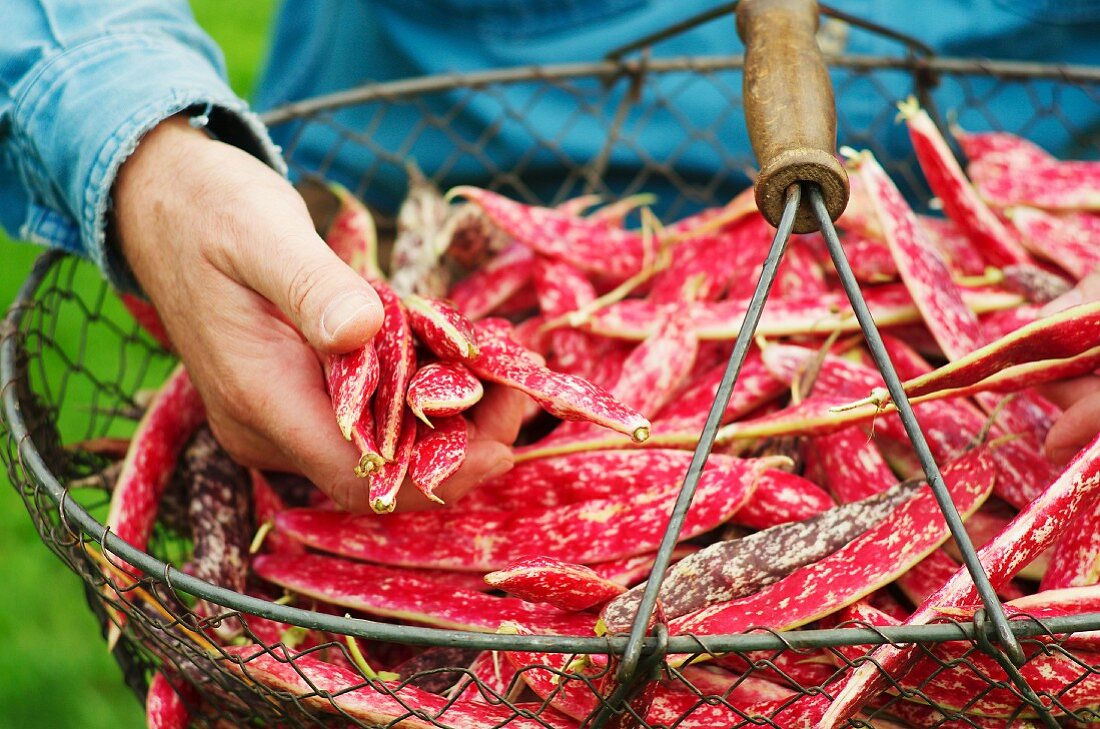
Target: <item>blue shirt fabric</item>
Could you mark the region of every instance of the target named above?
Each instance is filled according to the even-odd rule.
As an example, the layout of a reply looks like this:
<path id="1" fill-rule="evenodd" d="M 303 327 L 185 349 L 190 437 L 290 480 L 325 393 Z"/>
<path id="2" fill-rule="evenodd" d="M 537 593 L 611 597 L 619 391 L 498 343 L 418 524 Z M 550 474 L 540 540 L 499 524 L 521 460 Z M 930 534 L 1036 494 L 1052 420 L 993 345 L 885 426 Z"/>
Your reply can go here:
<path id="1" fill-rule="evenodd" d="M 248 106 L 227 88 L 220 52 L 197 26 L 183 0 L 5 0 L 5 33 L 0 36 L 0 222 L 13 236 L 83 254 L 98 264 L 117 287 L 133 285 L 106 238 L 111 186 L 119 167 L 147 131 L 163 119 L 182 111 L 208 116 L 211 133 L 283 169 L 278 150 Z M 263 109 L 368 83 L 444 72 L 601 59 L 605 52 L 719 3 L 655 0 L 284 0 L 273 36 L 268 65 L 254 108 Z M 1100 64 L 1100 0 L 844 0 L 832 3 L 845 11 L 901 29 L 946 55 Z M 375 163 L 380 150 L 398 156 L 423 107 L 408 107 L 381 120 L 366 118 L 362 107 L 340 111 L 333 119 L 350 129 L 370 129 L 370 142 L 331 154 L 336 137 L 320 125 L 301 134 L 292 124 L 274 129 L 275 141 L 287 146 L 298 166 L 347 178 Z M 501 127 L 487 153 L 505 163 L 524 154 L 524 124 L 554 133 L 572 118 L 575 96 L 530 100 L 537 112 Z M 741 50 L 731 20 L 722 19 L 657 45 L 655 56 L 722 55 Z M 638 137 L 656 159 L 674 152 L 686 170 L 722 164 L 703 150 L 683 149 L 667 124 L 651 123 Z M 471 101 L 450 123 L 462 138 L 476 138 L 479 129 L 500 119 L 492 99 Z M 701 89 L 680 94 L 672 114 L 705 119 L 727 98 Z M 881 93 L 848 98 L 844 112 L 852 129 L 883 113 Z M 393 204 L 403 187 L 403 172 L 393 164 L 365 194 L 379 205 Z M 896 43 L 865 33 L 852 33 L 845 51 L 858 54 L 897 53 Z M 576 160 L 596 155 L 603 140 L 582 127 L 562 139 Z M 418 148 L 418 162 L 426 169 L 449 163 L 461 179 L 462 163 L 447 159 L 449 140 L 440 137 L 437 145 Z M 1004 93 L 989 102 L 1011 108 L 1022 101 Z M 1097 114 L 1095 102 L 1082 113 Z M 449 108 L 454 98 L 437 102 Z M 1081 128 L 1098 121 L 1084 118 Z"/>

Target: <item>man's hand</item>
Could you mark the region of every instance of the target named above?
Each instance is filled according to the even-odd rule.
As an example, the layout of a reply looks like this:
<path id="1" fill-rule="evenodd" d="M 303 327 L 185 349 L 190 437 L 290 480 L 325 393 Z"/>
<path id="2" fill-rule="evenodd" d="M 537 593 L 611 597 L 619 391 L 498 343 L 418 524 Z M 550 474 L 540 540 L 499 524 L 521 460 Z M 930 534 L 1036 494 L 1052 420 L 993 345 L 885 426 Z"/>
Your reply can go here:
<path id="1" fill-rule="evenodd" d="M 252 156 L 214 140 L 175 117 L 150 132 L 120 170 L 113 198 L 122 252 L 156 308 L 207 407 L 211 425 L 222 445 L 244 465 L 303 473 L 344 509 L 368 509 L 367 481 L 352 474 L 359 454 L 339 433 L 317 355 L 351 351 L 367 342 L 382 324 L 383 308 L 372 287 L 335 256 L 314 230 L 303 200 L 288 182 Z M 510 444 L 518 430 L 522 401 L 516 394 L 492 392 L 472 415 L 470 448 L 462 469 L 439 489 L 444 498 L 456 498 L 488 476 L 501 473 L 512 466 Z M 399 508 L 414 508 L 428 504 L 408 483 L 399 498 Z"/>
<path id="2" fill-rule="evenodd" d="M 1077 452 L 1091 441 L 1100 429 L 1100 376 L 1086 376 L 1049 384 L 1040 388 L 1040 393 L 1062 408 L 1064 412 L 1054 424 L 1047 436 L 1044 446 L 1044 452 L 1050 460 L 1060 464 L 1068 462 Z M 1100 271 L 1094 271 L 1073 289 L 1044 307 L 1040 314 L 1050 315 L 1079 304 L 1100 300 Z"/>

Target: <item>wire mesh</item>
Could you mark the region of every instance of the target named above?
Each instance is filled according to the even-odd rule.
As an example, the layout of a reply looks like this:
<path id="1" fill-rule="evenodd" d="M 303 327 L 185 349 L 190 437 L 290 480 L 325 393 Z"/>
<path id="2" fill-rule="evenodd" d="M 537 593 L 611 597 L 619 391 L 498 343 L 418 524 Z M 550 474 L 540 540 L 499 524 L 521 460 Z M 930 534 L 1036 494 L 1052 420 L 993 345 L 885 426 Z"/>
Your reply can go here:
<path id="1" fill-rule="evenodd" d="M 132 434 L 143 390 L 163 382 L 174 360 L 143 335 L 89 266 L 51 254 L 41 260 L 6 321 L 0 355 L 6 427 L 5 463 L 45 544 L 86 583 L 89 604 L 106 626 L 126 622 L 114 652 L 134 692 L 143 695 L 150 675 L 159 670 L 176 682 L 197 726 L 573 726 L 605 710 L 613 724 L 649 727 L 792 726 L 808 700 L 825 700 L 875 645 L 893 642 L 919 645 L 919 662 L 850 726 L 1036 726 L 1036 710 L 982 648 L 981 629 L 969 617 L 911 629 L 868 620 L 820 621 L 814 629 L 779 632 L 766 625 L 735 635 L 649 637 L 642 652 L 655 658 L 644 681 L 627 701 L 609 703 L 625 640 L 480 634 L 411 627 L 355 614 L 347 618 L 302 601 L 286 607 L 269 588 L 244 597 L 203 584 L 180 570 L 191 548 L 185 528 L 163 517 L 146 556 L 104 532 L 110 477 L 96 478 L 109 463 L 88 442 Z M 629 61 L 440 78 L 377 86 L 295 106 L 268 116 L 300 177 L 340 181 L 382 207 L 401 198 L 407 159 L 415 159 L 440 184 L 479 182 L 522 200 L 552 204 L 587 190 L 611 197 L 656 190 L 662 215 L 670 218 L 722 200 L 747 183 L 752 163 L 741 122 L 739 58 Z M 1074 110 L 1100 108 L 1100 71 L 938 59 L 838 59 L 833 67 L 841 142 L 872 149 L 911 198 L 927 208 L 928 192 L 894 120 L 894 102 L 915 92 L 967 128 L 1046 134 L 1060 140 L 1065 155 L 1100 157 L 1100 130 L 1081 128 Z M 1021 670 L 1044 705 L 1065 726 L 1100 720 L 1100 615 L 1071 614 L 1060 617 L 1011 616 L 1028 658 Z M 244 617 L 246 646 L 217 646 L 208 636 L 221 621 Z M 721 111 L 708 119 L 681 114 L 676 100 L 689 93 L 711 95 Z M 399 678 L 385 681 L 363 674 L 347 635 L 373 666 L 397 667 Z M 141 574 L 106 567 L 99 555 L 101 541 Z M 595 161 L 580 157 L 581 142 L 596 133 L 607 143 Z M 662 148 L 648 145 L 646 131 L 656 126 L 677 131 Z M 538 114 L 561 120 L 548 137 L 527 121 Z M 88 358 L 88 342 L 111 343 L 112 357 Z M 196 597 L 224 606 L 224 612 L 200 616 Z M 879 101 L 869 110 L 846 101 L 869 92 Z"/>

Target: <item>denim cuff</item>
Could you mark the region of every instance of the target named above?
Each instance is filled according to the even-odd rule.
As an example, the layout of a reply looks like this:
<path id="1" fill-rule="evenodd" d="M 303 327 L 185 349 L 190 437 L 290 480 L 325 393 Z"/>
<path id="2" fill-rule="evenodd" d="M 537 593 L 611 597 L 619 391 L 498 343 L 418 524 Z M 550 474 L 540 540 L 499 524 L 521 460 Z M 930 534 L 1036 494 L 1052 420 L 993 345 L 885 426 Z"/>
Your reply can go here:
<path id="1" fill-rule="evenodd" d="M 72 250 L 74 233 L 78 233 L 78 250 L 101 268 L 113 286 L 124 291 L 136 291 L 138 286 L 116 246 L 110 243 L 107 234 L 112 187 L 120 168 L 146 133 L 165 119 L 184 111 L 205 117 L 205 128 L 214 138 L 241 147 L 285 175 L 285 164 L 258 117 L 230 90 L 206 55 L 169 37 L 115 34 L 77 45 L 44 61 L 16 98 L 12 114 L 17 146 L 32 161 L 29 184 L 44 205 L 28 221 L 21 234 L 27 239 Z M 71 220 L 75 229 L 66 231 L 60 220 Z"/>

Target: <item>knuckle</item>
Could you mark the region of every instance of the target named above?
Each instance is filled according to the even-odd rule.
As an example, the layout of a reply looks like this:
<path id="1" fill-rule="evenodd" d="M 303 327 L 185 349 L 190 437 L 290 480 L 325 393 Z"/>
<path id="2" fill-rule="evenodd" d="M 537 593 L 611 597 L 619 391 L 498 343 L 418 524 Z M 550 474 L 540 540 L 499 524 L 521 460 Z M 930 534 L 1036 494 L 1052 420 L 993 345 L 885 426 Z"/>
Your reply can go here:
<path id="1" fill-rule="evenodd" d="M 315 293 L 324 286 L 330 272 L 330 266 L 320 262 L 309 261 L 305 263 L 300 263 L 287 272 L 286 280 L 288 305 L 291 310 L 287 313 L 299 319 L 308 314 L 306 310 Z"/>
<path id="2" fill-rule="evenodd" d="M 347 483 L 347 479 L 337 479 L 332 483 L 328 494 L 336 506 L 341 509 L 347 511 L 358 511 L 358 506 L 355 490 L 351 484 Z"/>
<path id="3" fill-rule="evenodd" d="M 252 389 L 243 378 L 230 374 L 226 374 L 212 381 L 212 400 L 222 419 L 237 424 L 248 426 L 253 425 L 255 420 L 254 416 L 255 408 L 250 406 Z"/>
<path id="4" fill-rule="evenodd" d="M 240 424 L 227 417 L 211 414 L 209 421 L 210 426 L 215 438 L 221 446 L 234 460 L 243 465 L 248 466 L 254 465 L 255 455 L 252 450 L 249 440 L 242 432 Z"/>

